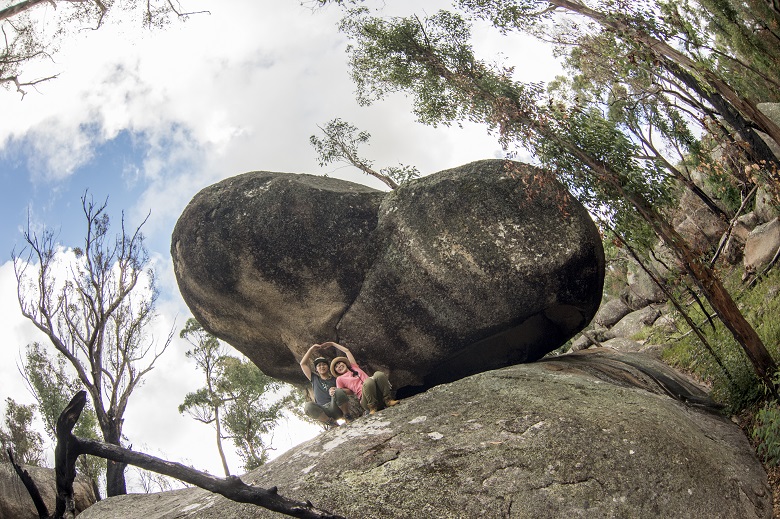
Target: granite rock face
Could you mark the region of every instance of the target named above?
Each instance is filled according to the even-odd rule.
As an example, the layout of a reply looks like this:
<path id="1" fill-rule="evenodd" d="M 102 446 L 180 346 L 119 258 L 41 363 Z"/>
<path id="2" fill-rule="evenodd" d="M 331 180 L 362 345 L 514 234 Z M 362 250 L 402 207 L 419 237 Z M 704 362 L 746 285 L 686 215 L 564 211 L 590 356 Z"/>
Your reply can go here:
<path id="1" fill-rule="evenodd" d="M 643 355 L 596 349 L 482 373 L 436 387 L 373 415 L 324 433 L 241 478 L 245 482 L 265 488 L 277 485 L 280 496 L 312 501 L 315 506 L 346 517 L 408 518 L 494 518 L 628 517 L 637 519 L 723 517 L 748 519 L 772 517 L 772 496 L 765 473 L 741 429 L 715 412 L 706 394 L 666 365 Z M 277 517 L 267 510 L 232 502 L 196 487 L 158 494 L 108 498 L 85 511 L 82 519 L 168 519 L 177 518 L 224 519 Z"/>
<path id="2" fill-rule="evenodd" d="M 377 211 L 384 193 L 357 184 L 311 175 L 255 172 L 236 176 L 204 189 L 193 198 L 179 219 L 173 233 L 171 253 L 181 294 L 195 317 L 205 329 L 227 342 L 246 355 L 267 374 L 283 380 L 298 382 L 303 377 L 297 360 L 312 343 L 335 338 L 335 329 L 342 316 L 359 292 L 365 275 L 376 254 L 372 236 L 377 224 Z"/>
<path id="3" fill-rule="evenodd" d="M 366 371 L 385 370 L 397 389 L 417 386 L 419 390 L 485 370 L 536 360 L 563 344 L 593 318 L 600 302 L 604 275 L 604 260 L 600 237 L 586 210 L 560 185 L 532 166 L 504 160 L 487 160 L 428 175 L 387 194 L 338 180 L 306 175 L 260 172 L 237 176 L 204 189 L 188 204 L 172 236 L 172 257 L 182 296 L 203 327 L 243 352 L 268 375 L 294 383 L 304 382 L 297 362 L 311 344 L 332 340 L 348 346 Z"/>

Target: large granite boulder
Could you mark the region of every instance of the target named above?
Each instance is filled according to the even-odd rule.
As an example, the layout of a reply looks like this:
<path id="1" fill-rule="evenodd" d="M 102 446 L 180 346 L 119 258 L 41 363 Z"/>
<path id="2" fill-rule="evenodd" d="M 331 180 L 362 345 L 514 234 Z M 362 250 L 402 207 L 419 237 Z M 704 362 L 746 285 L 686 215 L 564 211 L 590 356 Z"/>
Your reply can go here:
<path id="1" fill-rule="evenodd" d="M 772 517 L 772 495 L 764 471 L 742 431 L 729 420 L 712 411 L 712 403 L 705 394 L 664 364 L 639 354 L 623 354 L 600 348 L 482 373 L 436 387 L 381 412 L 327 432 L 291 450 L 241 479 L 265 489 L 276 485 L 281 496 L 312 501 L 316 506 L 349 518 L 470 518 L 474 517 L 553 518 L 683 518 L 722 517 L 746 519 Z M 260 508 L 229 501 L 195 487 L 159 494 L 110 498 L 95 505 L 83 513 L 82 519 L 152 519 L 196 517 L 202 519 L 243 519 L 278 516 Z"/>
<path id="2" fill-rule="evenodd" d="M 178 221 L 172 237 L 172 257 L 182 296 L 204 328 L 235 346 L 270 376 L 293 382 L 304 382 L 297 361 L 312 343 L 334 340 L 349 347 L 366 371 L 387 370 L 395 387 L 431 386 L 485 370 L 537 359 L 561 345 L 589 322 L 599 306 L 605 267 L 600 237 L 586 210 L 559 184 L 532 166 L 503 160 L 488 160 L 433 174 L 386 193 L 337 180 L 315 176 L 262 172 L 244 174 L 208 187 L 195 196 Z"/>
<path id="3" fill-rule="evenodd" d="M 297 360 L 312 343 L 336 338 L 336 326 L 352 301 L 357 297 L 365 274 L 376 256 L 373 234 L 377 224 L 377 212 L 384 193 L 356 184 L 319 176 L 261 172 L 254 172 L 232 177 L 199 192 L 188 205 L 175 226 L 171 250 L 176 276 L 182 296 L 196 318 L 204 328 L 237 348 L 269 375 L 288 381 L 299 381 L 302 376 Z"/>
<path id="4" fill-rule="evenodd" d="M 15 519 L 38 519 L 39 517 L 32 498 L 11 464 L 3 461 L 0 465 L 0 518 Z M 54 469 L 25 465 L 23 467 L 34 481 L 49 512 L 53 514 L 55 510 L 57 490 L 56 485 L 56 478 Z M 78 475 L 74 481 L 74 497 L 76 513 L 79 513 L 96 502 L 96 497 L 89 479 Z"/>

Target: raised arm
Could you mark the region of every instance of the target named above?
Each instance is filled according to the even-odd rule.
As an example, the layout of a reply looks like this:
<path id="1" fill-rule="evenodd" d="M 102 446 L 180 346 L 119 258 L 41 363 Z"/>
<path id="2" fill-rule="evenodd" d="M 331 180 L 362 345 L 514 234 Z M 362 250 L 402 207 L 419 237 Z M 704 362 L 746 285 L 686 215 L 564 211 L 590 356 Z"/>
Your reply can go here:
<path id="1" fill-rule="evenodd" d="M 323 347 L 327 347 L 331 346 L 339 350 L 344 353 L 351 365 L 357 365 L 357 362 L 352 354 L 348 348 L 346 347 L 331 341 L 322 344 Z"/>
<path id="2" fill-rule="evenodd" d="M 313 353 L 321 348 L 321 345 L 317 344 L 313 344 L 307 351 L 302 358 L 300 362 L 300 366 L 303 372 L 307 379 L 311 381 L 311 377 L 312 373 L 311 369 L 309 365 L 309 361 Z"/>

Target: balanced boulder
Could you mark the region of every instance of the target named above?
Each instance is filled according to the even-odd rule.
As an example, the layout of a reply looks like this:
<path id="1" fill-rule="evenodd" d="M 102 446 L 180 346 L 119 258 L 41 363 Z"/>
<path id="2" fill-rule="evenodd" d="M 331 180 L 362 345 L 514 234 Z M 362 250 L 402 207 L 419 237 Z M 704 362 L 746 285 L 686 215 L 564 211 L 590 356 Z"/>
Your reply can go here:
<path id="1" fill-rule="evenodd" d="M 206 188 L 193 198 L 177 224 L 172 237 L 172 257 L 182 296 L 204 328 L 235 346 L 270 376 L 293 382 L 304 382 L 297 362 L 312 343 L 333 340 L 349 347 L 366 371 L 387 370 L 395 387 L 428 387 L 489 369 L 535 360 L 562 345 L 591 320 L 600 303 L 604 274 L 604 260 L 600 237 L 586 210 L 557 182 L 536 167 L 505 160 L 486 160 L 433 174 L 386 193 L 343 181 L 314 176 L 264 172 L 246 173 Z"/>

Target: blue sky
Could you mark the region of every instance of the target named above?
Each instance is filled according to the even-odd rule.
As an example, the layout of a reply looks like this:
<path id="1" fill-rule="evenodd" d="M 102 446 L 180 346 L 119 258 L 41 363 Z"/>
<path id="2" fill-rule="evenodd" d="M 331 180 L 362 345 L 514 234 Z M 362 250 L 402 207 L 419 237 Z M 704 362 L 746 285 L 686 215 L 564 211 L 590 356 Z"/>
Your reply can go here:
<path id="1" fill-rule="evenodd" d="M 96 147 L 92 159 L 66 178 L 58 182 L 37 181 L 35 172 L 39 166 L 24 141 L 7 145 L 7 151 L 0 159 L 0 173 L 4 187 L 0 195 L 1 236 L 7 237 L 11 243 L 21 243 L 22 238 L 20 230 L 26 228 L 29 214 L 33 224 L 44 224 L 59 231 L 62 243 L 75 247 L 83 238 L 84 220 L 80 202 L 81 196 L 86 192 L 97 201 L 109 200 L 109 214 L 119 219 L 123 208 L 133 206 L 146 187 L 144 181 L 137 173 L 142 164 L 146 151 L 143 141 L 123 130 L 115 138 Z"/>
<path id="2" fill-rule="evenodd" d="M 15 360 L 26 343 L 42 338 L 19 313 L 10 252 L 20 239 L 19 229 L 26 225 L 29 209 L 33 224 L 59 228 L 62 244 L 73 246 L 81 240 L 84 226 L 79 199 L 86 189 L 97 201 L 109 196 L 109 213 L 116 225 L 123 210 L 130 225 L 136 225 L 152 211 L 144 230 L 160 288 L 158 335 L 163 335 L 173 326 L 181 328 L 189 315 L 176 286 L 169 253 L 170 235 L 180 213 L 198 190 L 232 175 L 254 170 L 323 174 L 384 188 L 380 183 L 348 167 L 320 168 L 307 139 L 321 126 L 337 116 L 372 134 L 371 144 L 363 151 L 379 168 L 402 163 L 416 166 L 424 174 L 503 154 L 499 144 L 478 125 L 434 129 L 415 122 L 409 101 L 399 95 L 365 108 L 356 103 L 346 64 L 344 37 L 336 31 L 340 13 L 335 8 L 313 12 L 294 0 L 234 0 L 229 2 L 183 0 L 190 10 L 208 9 L 210 14 L 193 16 L 184 23 L 175 21 L 163 31 L 146 31 L 118 13 L 100 30 L 69 33 L 54 60 L 32 64 L 28 73 L 35 78 L 58 72 L 59 76 L 22 96 L 11 90 L 0 90 L 0 212 L 0 313 L 5 317 L 0 336 L 5 363 L 0 363 L 0 413 L 8 395 L 25 404 L 31 401 L 17 373 Z M 136 447 L 219 474 L 219 459 L 211 449 L 213 431 L 175 411 L 185 394 L 201 384 L 196 371 L 183 357 L 187 346 L 178 340 L 134 396 L 126 420 L 125 434 Z M 478 31 L 479 49 L 490 58 L 500 54 L 521 56 L 515 63 L 530 80 L 551 79 L 557 69 L 547 47 L 526 38 L 501 36 L 494 32 Z M 386 4 L 397 14 L 431 14 L 449 2 L 438 0 L 398 0 Z M 280 429 L 274 437 L 279 451 L 318 431 L 298 425 Z M 45 2 L 40 8 L 43 19 L 61 14 Z"/>

